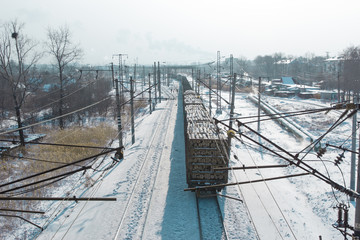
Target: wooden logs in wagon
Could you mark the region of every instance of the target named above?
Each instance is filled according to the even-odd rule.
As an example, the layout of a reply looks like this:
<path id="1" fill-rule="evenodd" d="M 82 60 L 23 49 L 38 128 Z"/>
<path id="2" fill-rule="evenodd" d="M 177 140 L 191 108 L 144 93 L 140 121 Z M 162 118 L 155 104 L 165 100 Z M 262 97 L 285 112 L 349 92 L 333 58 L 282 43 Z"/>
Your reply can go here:
<path id="1" fill-rule="evenodd" d="M 229 162 L 227 156 L 228 148 L 225 134 L 220 133 L 217 127 L 212 119 L 209 115 L 201 100 L 195 92 L 191 90 L 184 91 L 184 119 L 186 143 L 186 160 L 187 180 L 190 187 L 214 184 L 227 183 L 228 173 L 226 170 L 220 171 L 214 171 L 213 167 L 227 167 Z"/>

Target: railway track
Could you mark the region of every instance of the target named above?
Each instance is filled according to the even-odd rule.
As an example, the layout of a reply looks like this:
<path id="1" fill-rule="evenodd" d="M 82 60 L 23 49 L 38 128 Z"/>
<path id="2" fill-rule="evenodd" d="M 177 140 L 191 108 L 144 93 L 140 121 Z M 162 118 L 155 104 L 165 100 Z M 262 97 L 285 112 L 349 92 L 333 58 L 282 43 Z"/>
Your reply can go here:
<path id="1" fill-rule="evenodd" d="M 220 239 L 224 240 L 228 239 L 228 235 L 226 229 L 220 205 L 215 192 L 209 195 L 202 196 L 197 194 L 196 199 L 198 219 L 199 223 L 200 239 Z"/>
<path id="2" fill-rule="evenodd" d="M 301 102 L 302 106 L 309 106 L 311 108 L 317 107 L 322 108 L 329 107 L 330 105 L 328 102 L 327 104 L 323 103 L 324 104 L 320 103 L 310 102 L 303 101 Z M 283 102 L 298 103 L 299 101 L 300 100 L 288 98 L 284 98 L 283 101 Z M 330 111 L 338 116 L 340 116 L 341 115 L 343 111 L 334 109 L 334 110 Z M 271 104 L 272 97 L 271 97 L 267 99 L 271 100 L 269 101 Z"/>
<path id="3" fill-rule="evenodd" d="M 148 146 L 140 156 L 137 164 L 141 164 L 140 168 L 138 169 L 136 177 L 132 179 L 133 182 L 130 194 L 127 198 L 126 205 L 120 218 L 119 216 L 120 221 L 114 239 L 142 239 L 146 226 L 146 222 L 156 180 L 159 170 L 163 148 L 163 141 L 165 138 L 167 131 L 167 127 L 169 122 L 170 116 L 169 112 L 171 112 L 176 101 L 167 101 L 166 107 L 168 110 L 162 112 L 157 122 L 156 128 L 152 135 L 151 139 Z"/>

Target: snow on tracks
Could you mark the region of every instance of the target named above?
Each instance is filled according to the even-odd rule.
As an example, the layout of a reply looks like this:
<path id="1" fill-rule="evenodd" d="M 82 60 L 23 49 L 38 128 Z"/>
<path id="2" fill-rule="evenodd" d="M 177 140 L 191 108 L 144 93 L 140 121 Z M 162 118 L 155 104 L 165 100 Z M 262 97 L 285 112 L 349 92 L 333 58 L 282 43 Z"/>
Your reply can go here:
<path id="1" fill-rule="evenodd" d="M 127 197 L 128 200 L 125 208 L 119 223 L 119 225 L 114 239 L 139 239 L 143 238 L 144 231 L 146 228 L 146 223 L 155 186 L 156 186 L 156 180 L 159 172 L 159 168 L 164 148 L 163 147 L 167 132 L 168 132 L 169 122 L 172 111 L 175 111 L 173 107 L 175 101 L 168 101 L 165 108 L 156 122 L 155 130 L 153 132 L 147 148 L 138 156 L 136 170 L 136 174 L 130 175 L 133 176 L 132 183 L 133 181 L 132 189 Z"/>

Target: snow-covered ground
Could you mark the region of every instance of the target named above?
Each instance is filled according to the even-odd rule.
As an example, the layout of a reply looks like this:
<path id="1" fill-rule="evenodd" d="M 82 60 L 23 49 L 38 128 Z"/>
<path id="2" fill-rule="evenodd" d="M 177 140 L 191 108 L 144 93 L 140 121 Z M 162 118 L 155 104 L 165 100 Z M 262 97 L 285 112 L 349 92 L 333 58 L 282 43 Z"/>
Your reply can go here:
<path id="1" fill-rule="evenodd" d="M 260 239 L 319 239 L 319 235 L 324 239 L 339 239 L 343 236 L 336 230 L 331 226 L 337 221 L 337 212 L 333 208 L 339 203 L 349 204 L 347 197 L 335 190 L 335 195 L 330 186 L 312 176 L 303 176 L 294 178 L 243 185 L 237 187 L 242 194 Z M 243 142 L 232 141 L 231 166 L 251 166 L 285 164 L 286 162 L 243 138 Z M 344 161 L 340 166 L 342 172 L 333 164 L 337 155 L 343 151 L 328 148 L 323 158 L 324 162 L 317 158 L 313 150 L 305 159 L 307 163 L 342 185 L 349 186 L 350 174 L 350 154 L 346 152 Z M 291 153 L 298 153 L 311 142 L 298 140 L 273 121 L 263 121 L 260 125 L 260 133 Z M 299 116 L 292 118 L 305 129 L 318 137 L 326 131 L 337 120 L 340 115 L 339 111 L 332 111 L 326 114 L 321 113 Z M 263 96 L 262 99 L 281 111 L 286 112 L 309 109 L 329 107 L 330 103 L 323 103 L 318 100 L 287 99 L 274 97 L 267 97 Z M 285 168 L 263 169 L 231 172 L 230 182 L 240 181 L 248 181 L 266 178 L 300 173 L 299 169 L 292 167 Z M 344 143 L 344 147 L 350 148 L 351 142 L 346 141 L 351 134 L 351 120 L 348 120 L 327 135 L 322 142 L 322 146 L 325 147 L 326 142 L 339 146 Z M 257 116 L 257 107 L 247 99 L 248 94 L 236 93 L 235 112 L 237 117 L 252 116 Z M 227 106 L 222 108 L 222 115 L 216 114 L 216 110 L 213 104 L 212 112 L 214 117 L 220 120 L 229 118 L 229 110 Z M 240 128 L 244 135 L 251 136 L 256 140 L 264 142 L 244 128 Z M 353 226 L 354 208 L 348 204 L 350 215 L 349 222 Z M 247 124 L 254 129 L 257 129 L 257 123 Z M 257 118 L 240 120 L 244 122 L 257 120 Z M 207 96 L 202 100 L 208 105 Z M 206 95 L 208 91 L 203 88 L 202 92 Z M 223 93 L 223 97 L 228 98 L 228 93 Z M 237 160 L 232 156 L 237 155 Z M 346 182 L 343 182 L 343 176 Z"/>
<path id="2" fill-rule="evenodd" d="M 186 185 L 182 103 L 176 98 L 163 101 L 156 105 L 156 110 L 151 114 L 146 114 L 136 120 L 136 143 L 131 145 L 131 137 L 127 135 L 124 160 L 108 171 L 95 173 L 91 176 L 94 187 L 79 187 L 73 194 L 79 197 L 117 197 L 117 202 L 58 202 L 51 205 L 45 217 L 32 220 L 45 228 L 43 232 L 34 229 L 32 239 L 200 239 L 195 196 L 193 192 L 185 192 Z M 339 201 L 347 204 L 347 199 L 343 194 L 335 193 L 336 199 L 330 186 L 312 176 L 301 177 L 226 187 L 220 194 L 242 199 L 242 202 L 227 198 L 221 198 L 220 204 L 222 208 L 229 239 L 320 239 L 341 239 L 342 235 L 330 225 L 336 222 L 337 212 L 333 209 Z M 231 166 L 244 166 L 285 164 L 286 162 L 245 140 L 241 141 L 232 140 Z M 273 121 L 265 121 L 261 123 L 260 132 L 290 152 L 300 152 L 309 142 L 298 140 Z M 293 167 L 256 170 L 238 170 L 230 171 L 229 182 L 238 182 L 299 173 L 300 169 Z M 326 115 L 322 113 L 292 119 L 316 136 L 324 133 L 339 116 L 339 112 L 331 112 Z M 267 97 L 265 101 L 282 111 L 290 111 L 307 108 L 316 108 L 330 105 L 314 100 L 287 99 Z M 311 161 L 307 162 L 342 185 L 342 175 L 333 162 L 339 151 L 329 149 L 323 158 L 332 162 Z M 250 102 L 245 93 L 236 93 L 235 112 L 242 116 L 257 116 L 257 107 Z M 333 131 L 324 141 L 339 145 L 351 134 L 351 125 L 349 120 Z M 340 165 L 347 185 L 350 177 L 350 155 L 346 153 L 344 162 Z M 219 119 L 229 118 L 229 109 L 224 108 L 223 114 L 214 116 Z M 350 206 L 350 224 L 353 223 L 353 207 Z M 306 160 L 318 160 L 312 152 Z M 249 131 L 244 130 L 244 134 L 254 137 Z M 254 123 L 249 127 L 256 128 L 258 124 Z M 207 107 L 207 96 L 203 100 Z M 222 96 L 229 97 L 225 91 Z M 345 147 L 349 147 L 350 143 L 346 142 Z M 208 92 L 202 88 L 202 94 Z"/>

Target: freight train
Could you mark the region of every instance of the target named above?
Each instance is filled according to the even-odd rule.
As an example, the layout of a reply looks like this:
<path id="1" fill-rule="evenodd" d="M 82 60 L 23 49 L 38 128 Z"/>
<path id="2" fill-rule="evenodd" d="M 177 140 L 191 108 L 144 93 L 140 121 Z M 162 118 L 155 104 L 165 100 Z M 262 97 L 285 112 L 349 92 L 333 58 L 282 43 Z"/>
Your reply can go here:
<path id="1" fill-rule="evenodd" d="M 187 183 L 190 188 L 223 184 L 228 182 L 228 170 L 214 170 L 214 168 L 223 168 L 228 167 L 229 161 L 227 154 L 228 150 L 227 139 L 226 135 L 220 132 L 214 121 L 209 114 L 198 94 L 193 91 L 186 77 L 181 76 L 183 91 L 184 125 L 185 144 L 186 154 L 186 173 Z M 223 187 L 215 187 L 211 190 L 219 190 Z"/>

